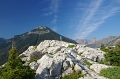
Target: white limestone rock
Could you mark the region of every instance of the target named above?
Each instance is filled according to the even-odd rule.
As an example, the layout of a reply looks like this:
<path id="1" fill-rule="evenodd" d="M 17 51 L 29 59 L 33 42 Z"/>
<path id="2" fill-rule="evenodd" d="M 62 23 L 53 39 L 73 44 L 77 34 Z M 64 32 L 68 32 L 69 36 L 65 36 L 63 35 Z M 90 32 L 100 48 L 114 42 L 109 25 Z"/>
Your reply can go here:
<path id="1" fill-rule="evenodd" d="M 61 50 L 61 47 L 60 46 L 57 46 L 53 47 L 48 47 L 47 50 L 48 53 L 54 53 L 52 54 L 56 53 Z"/>
<path id="2" fill-rule="evenodd" d="M 82 60 L 82 57 L 78 55 L 77 55 L 76 59 L 78 60 Z"/>
<path id="3" fill-rule="evenodd" d="M 22 55 L 24 55 L 23 59 L 22 57 L 22 61 L 25 61 L 31 59 L 29 57 L 31 56 L 29 55 L 35 51 L 35 47 L 33 46 L 29 46 L 29 47 L 26 51 L 21 54 L 20 53 L 20 57 Z"/>
<path id="4" fill-rule="evenodd" d="M 36 70 L 37 70 L 37 69 L 39 65 L 37 62 L 31 62 L 29 65 L 31 69 Z"/>
<path id="5" fill-rule="evenodd" d="M 47 55 L 44 55 L 41 59 L 36 62 L 39 63 L 39 66 L 37 70 L 36 71 L 36 75 L 37 73 L 36 79 L 37 79 L 41 78 L 39 79 L 44 78 L 45 78 L 45 75 L 47 75 L 47 77 L 52 78 L 53 77 L 57 77 L 61 75 L 62 66 L 63 58 L 61 57 L 56 57 L 55 55 L 55 57 L 45 54 Z M 38 77 L 39 77 L 40 78 L 38 78 Z"/>
<path id="6" fill-rule="evenodd" d="M 62 73 L 62 77 L 64 77 L 66 75 L 71 75 L 69 74 L 73 73 L 73 71 L 71 67 L 70 67 Z"/>
<path id="7" fill-rule="evenodd" d="M 49 44 L 50 40 L 46 40 L 42 42 L 37 46 L 37 50 L 40 51 L 41 51 L 46 48 L 50 46 L 50 42 Z"/>
<path id="8" fill-rule="evenodd" d="M 100 73 L 101 70 L 105 68 L 107 68 L 111 67 L 103 64 L 92 64 L 90 67 L 90 69 L 94 70 L 96 73 Z"/>
<path id="9" fill-rule="evenodd" d="M 74 67 L 74 70 L 77 71 L 81 71 L 82 69 L 77 63 Z"/>
<path id="10" fill-rule="evenodd" d="M 108 79 L 106 78 L 101 76 L 97 77 L 85 76 L 87 77 L 82 77 L 78 79 Z"/>
<path id="11" fill-rule="evenodd" d="M 70 62 L 68 61 L 64 61 L 63 64 L 63 71 L 67 70 L 70 66 Z"/>
<path id="12" fill-rule="evenodd" d="M 23 54 L 25 54 L 25 57 L 23 57 L 23 60 L 30 60 L 30 59 L 38 56 L 39 58 L 40 56 L 39 60 L 36 61 L 38 62 L 33 62 L 29 64 L 32 69 L 36 70 L 36 74 L 35 79 L 60 79 L 60 75 L 64 76 L 66 75 L 70 75 L 74 70 L 76 71 L 80 70 L 87 76 L 91 75 L 90 76 L 92 77 L 83 77 L 83 79 L 91 78 L 96 79 L 101 79 L 101 75 L 100 77 L 97 73 L 104 67 L 98 67 L 98 65 L 94 65 L 94 62 L 98 62 L 104 59 L 104 55 L 105 53 L 97 49 L 90 48 L 85 46 L 85 45 L 74 44 L 61 41 L 53 40 L 46 40 L 42 42 L 35 48 L 34 46 L 30 46 Z M 88 61 L 93 62 L 93 65 L 91 67 L 92 70 L 90 70 L 87 66 L 88 65 L 83 64 L 83 62 L 81 62 L 85 60 L 90 60 Z M 72 48 L 67 47 L 70 45 L 74 45 L 74 47 Z M 93 70 L 97 72 L 96 73 L 92 71 Z M 50 54 L 51 52 L 52 54 L 51 56 Z M 74 69 L 72 68 L 73 66 L 74 68 Z M 48 54 L 46 54 L 47 52 Z"/>
<path id="13" fill-rule="evenodd" d="M 83 56 L 96 62 L 99 62 L 103 60 L 104 58 L 105 52 L 104 52 L 100 50 L 95 49 L 87 47 L 84 47 L 80 48 L 77 50 L 79 55 L 81 52 L 81 56 Z"/>

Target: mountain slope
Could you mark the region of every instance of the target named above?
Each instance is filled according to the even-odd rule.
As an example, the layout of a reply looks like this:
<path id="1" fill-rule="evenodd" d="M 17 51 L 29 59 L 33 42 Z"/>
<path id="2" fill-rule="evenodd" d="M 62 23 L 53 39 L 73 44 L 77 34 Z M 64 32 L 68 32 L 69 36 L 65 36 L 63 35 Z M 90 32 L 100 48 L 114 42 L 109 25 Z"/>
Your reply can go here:
<path id="1" fill-rule="evenodd" d="M 30 46 L 32 45 L 36 46 L 37 45 L 41 42 L 45 40 L 60 40 L 59 37 L 60 35 L 57 33 L 53 31 L 47 27 L 43 26 L 41 26 L 37 27 L 38 28 L 32 30 L 29 32 L 27 32 L 23 34 L 14 36 L 14 37 L 10 39 L 5 41 L 5 42 L 0 43 L 0 65 L 5 63 L 7 61 L 8 53 L 8 52 L 12 46 L 12 42 L 14 39 L 14 44 L 17 48 L 18 50 L 18 54 L 20 54 L 24 51 Z M 62 40 L 67 42 L 76 43 L 74 40 L 68 38 L 63 36 L 63 39 Z"/>

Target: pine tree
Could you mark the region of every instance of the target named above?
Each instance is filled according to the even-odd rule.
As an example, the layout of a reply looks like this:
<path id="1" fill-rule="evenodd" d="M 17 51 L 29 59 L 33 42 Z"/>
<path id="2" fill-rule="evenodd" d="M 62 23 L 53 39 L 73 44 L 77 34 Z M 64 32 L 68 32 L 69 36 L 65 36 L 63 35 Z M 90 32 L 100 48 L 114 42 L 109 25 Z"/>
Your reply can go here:
<path id="1" fill-rule="evenodd" d="M 17 50 L 14 46 L 9 52 L 8 62 L 6 64 L 3 68 L 0 68 L 0 79 L 34 79 L 35 73 L 35 71 L 31 69 L 30 68 L 29 66 L 25 66 L 21 65 L 23 64 L 21 60 L 17 54 Z"/>

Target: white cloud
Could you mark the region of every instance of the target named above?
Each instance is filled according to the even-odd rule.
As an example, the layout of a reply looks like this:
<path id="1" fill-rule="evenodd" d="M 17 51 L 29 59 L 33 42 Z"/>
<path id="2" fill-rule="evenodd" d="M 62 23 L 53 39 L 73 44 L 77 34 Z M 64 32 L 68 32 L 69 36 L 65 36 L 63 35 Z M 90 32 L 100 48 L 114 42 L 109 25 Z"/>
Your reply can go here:
<path id="1" fill-rule="evenodd" d="M 49 12 L 44 14 L 46 16 L 50 15 L 54 13 L 57 13 L 58 12 L 58 8 L 59 6 L 60 0 L 50 0 L 50 5 L 48 9 Z"/>
<path id="2" fill-rule="evenodd" d="M 53 30 L 56 31 L 57 29 L 56 23 L 58 18 L 58 16 L 57 15 L 60 2 L 60 0 L 48 0 L 50 1 L 50 5 L 48 9 L 48 13 L 43 14 L 46 16 L 53 15 L 53 18 L 50 23 L 53 25 L 54 25 Z"/>
<path id="3" fill-rule="evenodd" d="M 78 38 L 83 38 L 87 37 L 87 36 L 98 28 L 101 24 L 105 22 L 106 19 L 112 16 L 120 10 L 120 6 L 119 5 L 115 5 L 116 4 L 117 4 L 119 3 L 114 1 L 114 5 L 113 5 L 113 2 L 111 2 L 107 5 L 103 5 L 104 1 L 105 0 L 94 0 L 94 1 L 90 3 L 89 7 L 86 9 L 85 8 L 85 12 L 81 20 L 80 21 L 78 26 L 76 30 L 77 30 L 77 33 L 75 33 L 75 39 Z"/>
<path id="4" fill-rule="evenodd" d="M 51 20 L 51 24 L 56 24 L 58 16 L 56 15 L 54 15 L 54 17 L 52 21 Z"/>

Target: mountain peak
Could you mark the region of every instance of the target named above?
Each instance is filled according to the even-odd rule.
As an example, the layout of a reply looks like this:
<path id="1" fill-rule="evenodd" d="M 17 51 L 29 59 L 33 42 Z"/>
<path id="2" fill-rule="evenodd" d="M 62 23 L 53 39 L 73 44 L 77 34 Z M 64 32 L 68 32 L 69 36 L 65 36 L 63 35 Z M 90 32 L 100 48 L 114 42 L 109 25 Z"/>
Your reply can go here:
<path id="1" fill-rule="evenodd" d="M 26 34 L 29 34 L 27 35 L 32 34 L 40 34 L 38 35 L 49 33 L 51 31 L 45 26 L 38 26 L 36 29 L 32 30 Z"/>
<path id="2" fill-rule="evenodd" d="M 48 27 L 46 26 L 39 26 L 35 29 L 46 29 Z"/>

